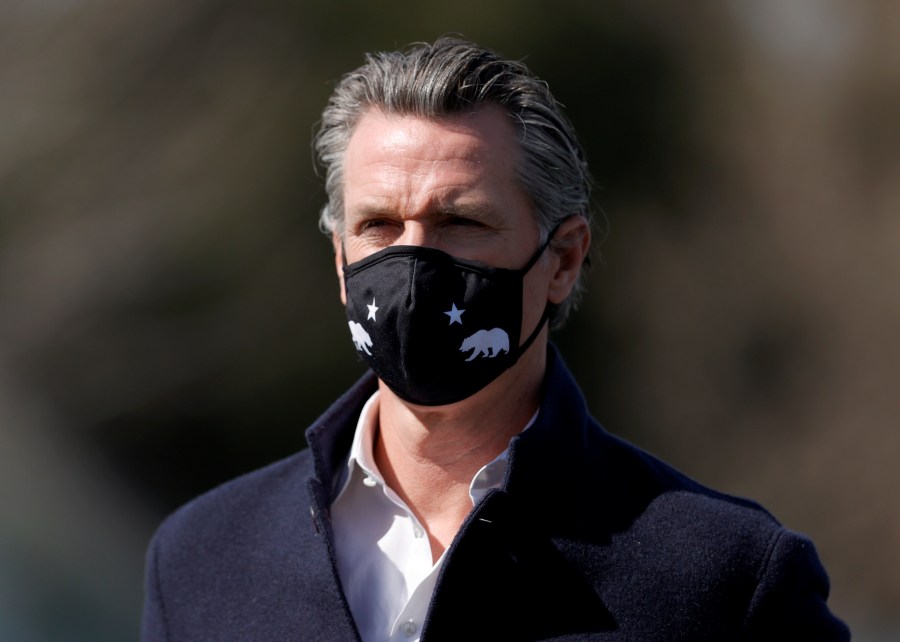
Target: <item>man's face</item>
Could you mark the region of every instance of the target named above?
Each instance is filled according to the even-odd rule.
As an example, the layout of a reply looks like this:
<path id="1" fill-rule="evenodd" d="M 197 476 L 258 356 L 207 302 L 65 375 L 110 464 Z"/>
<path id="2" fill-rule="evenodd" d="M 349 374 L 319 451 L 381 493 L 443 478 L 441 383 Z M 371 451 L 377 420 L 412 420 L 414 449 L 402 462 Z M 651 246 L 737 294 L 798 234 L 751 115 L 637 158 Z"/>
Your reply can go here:
<path id="1" fill-rule="evenodd" d="M 433 247 L 462 258 L 479 261 L 495 267 L 519 269 L 527 263 L 539 246 L 539 231 L 528 196 L 516 181 L 515 170 L 520 152 L 516 142 L 516 132 L 502 108 L 490 105 L 477 111 L 433 120 L 409 116 L 386 115 L 378 110 L 368 111 L 358 123 L 347 148 L 344 169 L 344 237 L 334 236 L 338 276 L 342 279 L 342 252 L 350 264 L 391 245 L 413 245 Z M 526 276 L 523 327 L 527 332 L 536 325 L 547 302 L 547 273 L 540 260 Z"/>
<path id="2" fill-rule="evenodd" d="M 377 111 L 367 112 L 358 123 L 347 149 L 344 171 L 344 249 L 350 264 L 390 245 L 419 245 L 437 248 L 456 256 L 480 261 L 497 267 L 518 268 L 525 264 L 538 245 L 539 234 L 528 197 L 516 182 L 514 172 L 519 153 L 514 130 L 501 108 L 492 106 L 470 113 L 434 120 L 405 116 L 389 116 Z"/>

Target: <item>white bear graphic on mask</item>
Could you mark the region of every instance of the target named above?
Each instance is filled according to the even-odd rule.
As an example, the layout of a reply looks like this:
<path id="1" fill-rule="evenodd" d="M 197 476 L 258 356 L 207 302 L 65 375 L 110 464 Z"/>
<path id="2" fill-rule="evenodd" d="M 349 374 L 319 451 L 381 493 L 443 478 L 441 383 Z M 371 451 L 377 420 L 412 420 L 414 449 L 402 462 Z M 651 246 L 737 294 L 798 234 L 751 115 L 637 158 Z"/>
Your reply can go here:
<path id="1" fill-rule="evenodd" d="M 372 340 L 362 325 L 353 321 L 349 321 L 349 325 L 353 341 L 357 350 L 363 351 L 367 354 L 372 355 L 368 348 L 373 345 Z"/>
<path id="2" fill-rule="evenodd" d="M 498 355 L 500 351 L 509 353 L 509 338 L 506 332 L 499 328 L 494 328 L 490 330 L 483 329 L 476 332 L 470 336 L 464 339 L 460 348 L 461 352 L 472 350 L 473 352 L 466 361 L 471 361 L 477 357 L 481 356 L 490 358 Z"/>

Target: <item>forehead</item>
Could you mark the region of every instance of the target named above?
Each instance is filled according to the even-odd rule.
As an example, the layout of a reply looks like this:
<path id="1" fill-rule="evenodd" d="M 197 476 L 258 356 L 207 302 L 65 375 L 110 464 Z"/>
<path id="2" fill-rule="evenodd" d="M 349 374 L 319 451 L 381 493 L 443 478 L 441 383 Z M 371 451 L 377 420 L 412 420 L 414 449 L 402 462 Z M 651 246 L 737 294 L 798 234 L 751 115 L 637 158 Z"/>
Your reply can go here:
<path id="1" fill-rule="evenodd" d="M 344 162 L 343 197 L 345 232 L 375 247 L 412 240 L 444 249 L 452 254 L 480 260 L 489 259 L 503 267 L 519 265 L 521 257 L 515 256 L 505 262 L 487 254 L 487 249 L 532 248 L 538 228 L 530 196 L 519 179 L 517 168 L 520 151 L 515 127 L 508 113 L 498 106 L 487 106 L 474 111 L 435 119 L 370 110 L 360 119 L 348 145 Z"/>
<path id="2" fill-rule="evenodd" d="M 363 164 L 375 158 L 387 159 L 393 157 L 424 161 L 458 160 L 482 164 L 513 165 L 518 161 L 520 151 L 516 131 L 506 110 L 500 106 L 488 104 L 471 111 L 435 117 L 388 113 L 376 108 L 367 109 L 356 123 L 346 150 L 345 171 L 352 168 L 354 163 Z"/>

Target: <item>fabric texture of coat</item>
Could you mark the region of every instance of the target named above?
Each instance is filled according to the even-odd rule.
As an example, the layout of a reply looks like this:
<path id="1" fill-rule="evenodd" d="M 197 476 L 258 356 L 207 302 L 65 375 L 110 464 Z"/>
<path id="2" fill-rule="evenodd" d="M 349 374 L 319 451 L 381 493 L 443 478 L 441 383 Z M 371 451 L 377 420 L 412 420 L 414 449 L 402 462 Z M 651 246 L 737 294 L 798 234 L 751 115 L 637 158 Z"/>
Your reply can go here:
<path id="1" fill-rule="evenodd" d="M 588 413 L 584 399 L 554 347 L 550 346 L 540 414 L 532 428 L 512 440 L 506 479 L 501 489 L 493 490 L 472 510 L 447 552 L 422 631 L 422 642 L 486 640 L 711 641 L 766 640 L 848 641 L 849 629 L 827 609 L 828 579 L 810 539 L 785 528 L 758 504 L 710 490 L 635 446 L 605 431 Z M 308 448 L 291 457 L 227 483 L 186 504 L 163 522 L 148 549 L 142 642 L 286 641 L 351 641 L 359 639 L 337 575 L 329 507 L 362 406 L 375 389 L 376 379 L 369 372 L 307 430 Z"/>

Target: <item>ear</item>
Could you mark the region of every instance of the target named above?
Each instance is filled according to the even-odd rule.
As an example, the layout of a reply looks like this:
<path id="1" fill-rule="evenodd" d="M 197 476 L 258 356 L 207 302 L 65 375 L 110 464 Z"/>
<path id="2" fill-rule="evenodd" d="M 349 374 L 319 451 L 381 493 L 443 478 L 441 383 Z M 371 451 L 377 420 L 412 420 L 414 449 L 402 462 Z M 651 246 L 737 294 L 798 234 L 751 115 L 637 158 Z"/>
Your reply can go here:
<path id="1" fill-rule="evenodd" d="M 571 292 L 576 282 L 589 249 L 591 238 L 590 226 L 584 216 L 574 215 L 565 220 L 557 230 L 549 247 L 552 253 L 553 260 L 551 264 L 553 268 L 548 288 L 548 299 L 554 304 L 561 304 Z"/>
<path id="2" fill-rule="evenodd" d="M 339 280 L 340 296 L 342 303 L 346 306 L 347 299 L 343 271 L 343 244 L 340 235 L 337 231 L 332 231 L 332 240 L 334 251 L 336 272 Z"/>

